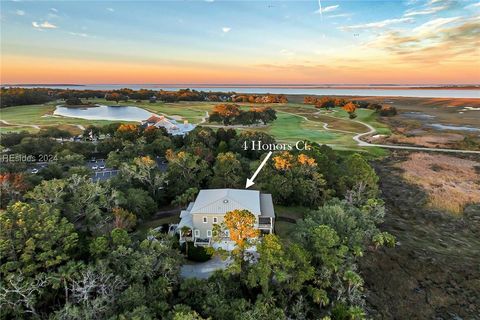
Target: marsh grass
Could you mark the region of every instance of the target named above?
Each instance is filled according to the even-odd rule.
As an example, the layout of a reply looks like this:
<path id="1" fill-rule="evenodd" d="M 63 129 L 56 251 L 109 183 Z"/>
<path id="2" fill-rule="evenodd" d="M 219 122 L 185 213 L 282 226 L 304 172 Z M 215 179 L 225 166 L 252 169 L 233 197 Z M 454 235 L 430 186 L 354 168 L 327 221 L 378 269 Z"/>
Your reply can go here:
<path id="1" fill-rule="evenodd" d="M 398 166 L 404 170 L 403 177 L 409 182 L 417 185 L 423 188 L 428 196 L 428 206 L 432 208 L 444 210 L 456 215 L 461 215 L 465 207 L 470 204 L 476 203 L 480 203 L 480 176 L 475 168 L 480 166 L 479 162 L 442 154 L 412 153 L 407 161 L 402 162 Z"/>

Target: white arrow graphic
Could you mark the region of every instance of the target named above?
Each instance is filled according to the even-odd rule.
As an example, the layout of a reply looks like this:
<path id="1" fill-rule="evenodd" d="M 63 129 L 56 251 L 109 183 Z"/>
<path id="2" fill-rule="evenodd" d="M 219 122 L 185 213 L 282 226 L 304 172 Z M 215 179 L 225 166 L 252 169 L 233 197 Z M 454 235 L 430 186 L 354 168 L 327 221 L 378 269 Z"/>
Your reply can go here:
<path id="1" fill-rule="evenodd" d="M 261 163 L 260 165 L 254 173 L 250 179 L 248 177 L 246 181 L 246 187 L 244 188 L 248 188 L 254 184 L 254 180 L 262 168 L 266 163 L 272 154 L 272 151 L 270 151 Z"/>

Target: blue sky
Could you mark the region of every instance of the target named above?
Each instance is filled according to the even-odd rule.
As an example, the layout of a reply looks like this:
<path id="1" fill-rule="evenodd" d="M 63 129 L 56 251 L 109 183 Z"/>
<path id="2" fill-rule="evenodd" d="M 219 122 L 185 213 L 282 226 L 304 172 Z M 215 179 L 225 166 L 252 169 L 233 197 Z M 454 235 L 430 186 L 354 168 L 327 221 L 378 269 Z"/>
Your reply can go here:
<path id="1" fill-rule="evenodd" d="M 61 82 L 67 80 L 75 82 L 101 83 L 119 81 L 135 83 L 154 82 L 304 83 L 344 82 L 355 83 L 386 82 L 419 83 L 478 82 L 478 52 L 480 7 L 478 1 L 433 0 L 423 1 L 220 1 L 52 1 L 2 1 L 2 82 Z M 36 69 L 29 72 L 26 65 Z M 77 82 L 72 71 L 77 73 Z"/>

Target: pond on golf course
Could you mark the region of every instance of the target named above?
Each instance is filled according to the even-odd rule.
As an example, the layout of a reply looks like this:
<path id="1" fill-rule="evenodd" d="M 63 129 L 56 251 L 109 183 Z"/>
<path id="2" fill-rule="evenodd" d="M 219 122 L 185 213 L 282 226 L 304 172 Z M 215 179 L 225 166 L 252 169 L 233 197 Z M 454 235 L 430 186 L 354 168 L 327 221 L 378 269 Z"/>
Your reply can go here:
<path id="1" fill-rule="evenodd" d="M 97 105 L 99 106 L 85 107 L 75 107 L 57 106 L 54 115 L 92 120 L 135 121 L 139 122 L 148 118 L 153 114 L 141 108 L 132 106 L 115 106 Z"/>

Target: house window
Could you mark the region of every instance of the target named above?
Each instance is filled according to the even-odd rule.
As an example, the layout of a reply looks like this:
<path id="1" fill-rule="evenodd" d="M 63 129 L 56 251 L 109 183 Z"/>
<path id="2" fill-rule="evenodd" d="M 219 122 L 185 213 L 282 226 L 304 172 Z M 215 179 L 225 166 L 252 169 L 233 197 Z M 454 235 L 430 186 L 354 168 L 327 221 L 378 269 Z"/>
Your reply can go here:
<path id="1" fill-rule="evenodd" d="M 210 238 L 212 237 L 212 230 L 207 230 L 207 237 Z"/>
<path id="2" fill-rule="evenodd" d="M 213 217 L 213 223 L 217 223 L 218 222 L 218 218 L 217 217 Z"/>
<path id="3" fill-rule="evenodd" d="M 208 222 L 208 218 L 206 217 L 207 216 L 203 217 L 203 223 L 207 223 Z"/>
<path id="4" fill-rule="evenodd" d="M 200 230 L 196 229 L 194 231 L 195 237 L 200 237 Z"/>

